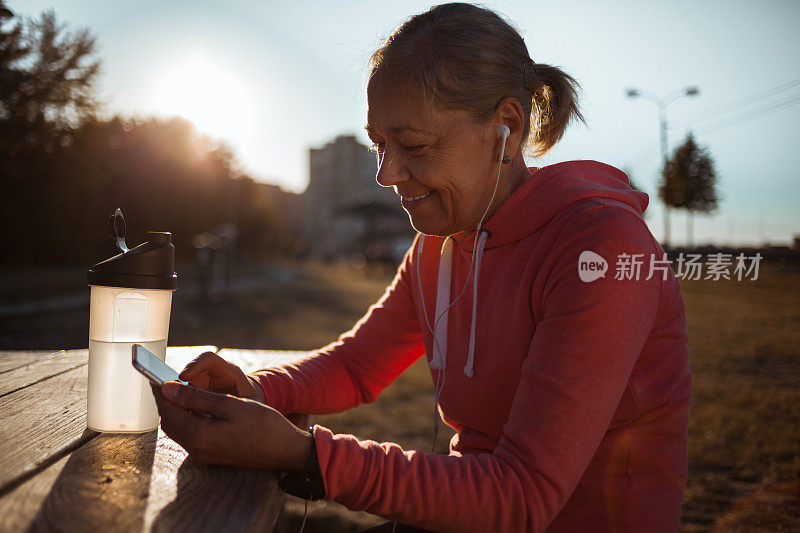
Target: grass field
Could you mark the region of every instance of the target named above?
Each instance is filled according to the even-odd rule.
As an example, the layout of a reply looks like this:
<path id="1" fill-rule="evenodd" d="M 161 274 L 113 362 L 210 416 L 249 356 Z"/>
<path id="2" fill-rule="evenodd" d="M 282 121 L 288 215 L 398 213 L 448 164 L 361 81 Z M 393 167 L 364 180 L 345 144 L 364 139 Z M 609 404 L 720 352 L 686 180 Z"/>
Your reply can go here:
<path id="1" fill-rule="evenodd" d="M 691 365 L 694 377 L 693 398 L 690 410 L 689 445 L 690 469 L 682 515 L 683 528 L 687 531 L 705 530 L 715 524 L 721 530 L 800 531 L 800 382 L 800 274 L 766 264 L 756 281 L 681 281 L 687 309 Z"/>
<path id="2" fill-rule="evenodd" d="M 682 515 L 681 531 L 800 531 L 800 315 L 800 273 L 762 263 L 759 278 L 754 281 L 681 281 L 686 305 L 694 388 L 690 416 L 689 443 L 690 469 Z M 339 267 L 283 265 L 294 274 L 288 278 L 276 276 L 273 282 L 237 294 L 222 303 L 202 303 L 179 288 L 174 301 L 170 335 L 170 345 L 213 344 L 222 347 L 293 349 L 312 349 L 328 343 L 350 327 L 383 292 L 392 273 L 370 273 Z M 314 421 L 338 432 L 381 441 L 395 442 L 407 449 L 431 450 L 433 438 L 433 389 L 427 364 L 419 360 L 374 402 L 344 413 L 314 417 Z M 85 348 L 88 310 L 76 309 L 68 312 L 46 313 L 0 321 L 0 348 Z M 353 512 L 334 502 L 311 502 L 305 531 L 355 531 L 386 521 L 364 512 Z M 304 506 L 302 501 L 288 495 L 276 532 L 299 532 Z M 11 295 L 26 282 L 6 274 L 0 296 Z M 445 452 L 453 430 L 442 424 L 436 451 Z M 63 276 L 79 282 L 69 290 L 84 290 L 85 270 Z M 267 273 L 256 268 L 245 273 L 251 277 Z M 191 276 L 184 276 L 181 287 L 189 287 Z M 46 272 L 46 280 L 58 280 L 54 272 Z M 56 287 L 46 287 L 48 294 L 57 293 Z"/>

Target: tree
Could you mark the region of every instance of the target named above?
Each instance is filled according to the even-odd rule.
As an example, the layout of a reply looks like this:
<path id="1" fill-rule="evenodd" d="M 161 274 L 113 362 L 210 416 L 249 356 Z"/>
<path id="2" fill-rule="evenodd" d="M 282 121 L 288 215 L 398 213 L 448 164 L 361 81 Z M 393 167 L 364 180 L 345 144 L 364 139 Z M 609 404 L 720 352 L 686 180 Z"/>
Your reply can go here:
<path id="1" fill-rule="evenodd" d="M 3 245 L 3 254 L 15 254 L 19 260 L 35 261 L 34 250 L 30 243 L 36 236 L 47 232 L 42 204 L 37 201 L 40 192 L 51 186 L 53 156 L 71 143 L 77 130 L 85 120 L 92 117 L 97 107 L 94 85 L 100 70 L 100 63 L 93 58 L 95 41 L 87 29 L 68 33 L 51 10 L 42 14 L 38 20 L 26 19 L 11 26 L 0 21 L 0 203 L 0 225 L 19 228 L 16 238 L 20 246 L 14 251 Z"/>
<path id="2" fill-rule="evenodd" d="M 67 34 L 63 25 L 58 24 L 54 13 L 50 11 L 42 14 L 38 21 L 28 19 L 23 23 L 17 23 L 8 33 L 0 27 L 0 143 L 3 157 L 13 157 L 31 147 L 49 147 L 51 152 L 57 145 L 69 143 L 67 138 L 85 118 L 93 115 L 97 105 L 94 94 L 94 85 L 100 69 L 99 61 L 91 59 L 96 43 L 87 29 Z"/>
<path id="3" fill-rule="evenodd" d="M 93 58 L 94 40 L 87 30 L 67 33 L 50 11 L 39 18 L 13 24 L 0 20 L 0 228 L 0 264 L 11 266 L 65 263 L 90 264 L 116 252 L 106 230 L 106 220 L 116 207 L 122 208 L 128 220 L 128 244 L 137 244 L 145 239 L 147 230 L 171 230 L 178 260 L 192 260 L 195 254 L 193 239 L 196 235 L 211 232 L 238 216 L 241 237 L 238 247 L 251 258 L 262 258 L 276 248 L 279 209 L 270 195 L 270 187 L 241 176 L 233 150 L 199 134 L 191 123 L 183 119 L 144 118 L 135 120 L 116 116 L 106 119 L 97 118 L 94 86 L 101 64 Z"/>
<path id="4" fill-rule="evenodd" d="M 669 206 L 687 210 L 689 215 L 687 222 L 687 242 L 689 246 L 693 246 L 693 217 L 695 212 L 711 213 L 717 208 L 719 200 L 716 189 L 716 173 L 713 161 L 707 149 L 698 145 L 690 132 L 684 142 L 674 152 L 671 158 L 667 160 L 662 171 L 662 183 L 659 189 L 659 197 Z"/>

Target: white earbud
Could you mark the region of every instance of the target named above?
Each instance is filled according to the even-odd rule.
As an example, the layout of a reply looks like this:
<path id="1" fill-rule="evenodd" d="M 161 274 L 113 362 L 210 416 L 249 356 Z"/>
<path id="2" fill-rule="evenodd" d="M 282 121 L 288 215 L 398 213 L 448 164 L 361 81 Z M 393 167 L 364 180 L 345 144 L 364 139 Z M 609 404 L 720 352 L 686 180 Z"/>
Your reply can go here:
<path id="1" fill-rule="evenodd" d="M 500 157 L 499 161 L 502 163 L 503 159 L 505 156 L 505 148 L 507 139 L 510 135 L 510 131 L 509 127 L 505 125 L 502 125 L 498 127 L 500 132 L 502 143 L 501 141 Z M 498 176 L 499 179 L 499 173 Z"/>

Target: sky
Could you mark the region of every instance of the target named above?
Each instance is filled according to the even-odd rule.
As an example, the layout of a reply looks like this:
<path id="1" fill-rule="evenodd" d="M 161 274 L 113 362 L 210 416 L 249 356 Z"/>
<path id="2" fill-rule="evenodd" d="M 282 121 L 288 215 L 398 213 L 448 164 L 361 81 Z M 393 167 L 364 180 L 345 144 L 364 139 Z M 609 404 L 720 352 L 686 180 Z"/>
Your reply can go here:
<path id="1" fill-rule="evenodd" d="M 573 159 L 594 159 L 624 169 L 650 197 L 646 221 L 657 238 L 663 239 L 663 210 L 656 193 L 661 162 L 658 106 L 649 100 L 625 97 L 629 87 L 660 96 L 696 85 L 701 94 L 678 99 L 666 108 L 670 151 L 691 131 L 715 160 L 721 202 L 715 214 L 694 216 L 695 244 L 743 245 L 788 244 L 800 231 L 800 2 L 771 0 L 617 1 L 503 1 L 482 2 L 505 17 L 522 33 L 534 61 L 560 66 L 582 84 L 581 107 L 589 126 L 574 125 L 552 152 L 527 164 L 535 167 Z M 181 115 L 193 121 L 200 130 L 231 145 L 245 173 L 293 192 L 303 192 L 308 182 L 308 148 L 321 146 L 341 134 L 355 134 L 366 145 L 364 81 L 367 59 L 387 35 L 409 16 L 427 10 L 432 3 L 415 1 L 378 2 L 354 1 L 187 1 L 5 0 L 17 16 L 35 16 L 50 8 L 70 29 L 89 28 L 97 40 L 97 55 L 104 63 L 99 89 L 105 113 L 139 117 Z M 686 215 L 671 211 L 671 243 L 686 243 Z"/>

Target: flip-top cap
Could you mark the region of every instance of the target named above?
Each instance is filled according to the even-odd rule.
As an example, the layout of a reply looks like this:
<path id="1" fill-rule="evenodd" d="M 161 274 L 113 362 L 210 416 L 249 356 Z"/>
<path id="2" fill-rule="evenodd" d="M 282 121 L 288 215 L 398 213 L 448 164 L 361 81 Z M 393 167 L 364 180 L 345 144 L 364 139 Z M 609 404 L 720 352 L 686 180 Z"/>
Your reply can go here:
<path id="1" fill-rule="evenodd" d="M 148 241 L 94 265 L 88 272 L 88 285 L 94 285 L 143 289 L 158 289 L 175 290 L 177 286 L 177 276 L 174 270 L 174 257 L 175 249 L 171 242 L 171 232 L 149 232 Z"/>

